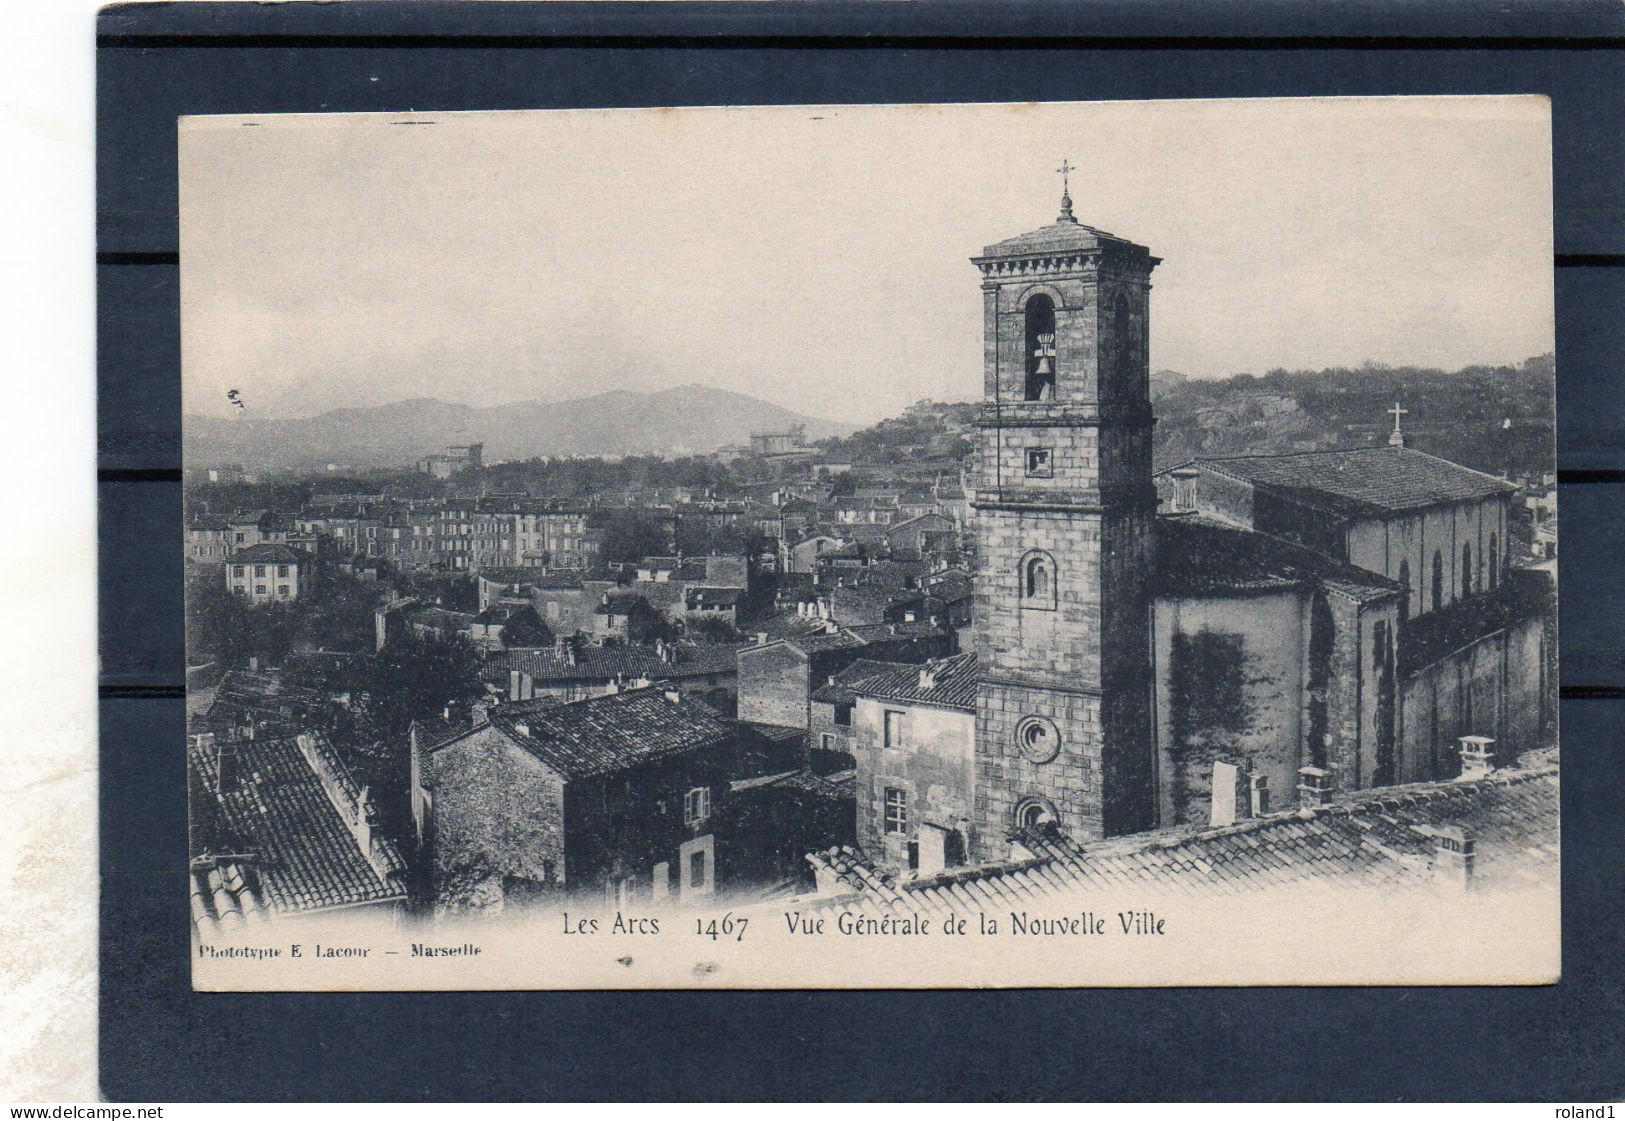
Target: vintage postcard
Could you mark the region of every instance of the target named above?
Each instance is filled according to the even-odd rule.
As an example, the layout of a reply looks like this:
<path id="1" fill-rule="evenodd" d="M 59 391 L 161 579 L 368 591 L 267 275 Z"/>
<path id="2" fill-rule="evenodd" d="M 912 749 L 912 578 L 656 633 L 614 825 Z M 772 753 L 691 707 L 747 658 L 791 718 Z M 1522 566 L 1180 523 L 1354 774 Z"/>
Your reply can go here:
<path id="1" fill-rule="evenodd" d="M 190 868 L 193 984 L 204 990 L 273 990 L 1551 983 L 1560 973 L 1550 106 L 1538 96 L 224 116 L 183 118 L 179 130 L 185 460 Z"/>

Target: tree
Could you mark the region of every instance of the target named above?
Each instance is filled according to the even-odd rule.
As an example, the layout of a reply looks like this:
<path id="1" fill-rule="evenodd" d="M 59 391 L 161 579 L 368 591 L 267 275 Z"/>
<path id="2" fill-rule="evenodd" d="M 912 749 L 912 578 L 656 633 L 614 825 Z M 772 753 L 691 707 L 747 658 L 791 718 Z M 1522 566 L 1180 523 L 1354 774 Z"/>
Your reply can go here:
<path id="1" fill-rule="evenodd" d="M 364 699 L 360 704 L 377 736 L 387 742 L 404 736 L 413 720 L 437 715 L 451 702 L 468 702 L 481 694 L 481 656 L 474 646 L 461 637 L 420 636 L 409 627 L 393 637 L 369 661 L 362 676 Z"/>
<path id="2" fill-rule="evenodd" d="M 293 603 L 275 602 L 256 606 L 225 589 L 222 578 L 219 584 L 212 581 L 200 582 L 188 588 L 186 611 L 188 655 L 194 662 L 212 660 L 228 668 L 245 666 L 252 656 L 268 665 L 280 663 L 293 648 L 301 623 L 301 617 Z"/>
<path id="3" fill-rule="evenodd" d="M 478 589 L 475 577 L 454 573 L 413 573 L 401 573 L 396 582 L 396 589 L 401 595 L 414 598 L 429 604 L 438 604 L 450 610 L 473 612 L 478 610 Z"/>
<path id="4" fill-rule="evenodd" d="M 323 650 L 367 650 L 373 645 L 374 611 L 382 592 L 377 584 L 338 572 L 326 574 L 307 598 L 300 601 L 298 641 L 308 648 Z"/>
<path id="5" fill-rule="evenodd" d="M 685 629 L 689 637 L 699 641 L 723 643 L 739 640 L 741 632 L 724 618 L 689 618 L 685 623 Z"/>
<path id="6" fill-rule="evenodd" d="M 605 517 L 601 557 L 609 563 L 631 563 L 652 555 L 661 555 L 671 546 L 664 528 L 658 520 L 635 510 L 613 511 Z"/>

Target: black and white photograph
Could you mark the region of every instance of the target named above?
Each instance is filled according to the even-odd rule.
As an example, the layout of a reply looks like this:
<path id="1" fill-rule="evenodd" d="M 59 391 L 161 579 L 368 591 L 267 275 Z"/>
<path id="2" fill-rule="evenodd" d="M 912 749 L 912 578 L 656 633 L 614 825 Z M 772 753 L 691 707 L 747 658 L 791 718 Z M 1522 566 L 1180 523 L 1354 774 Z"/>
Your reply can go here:
<path id="1" fill-rule="evenodd" d="M 1010 987 L 1230 985 L 1548 984 L 1560 978 L 1556 463 L 1551 116 L 1544 97 L 1488 96 L 186 116 L 178 122 L 185 539 L 186 752 L 192 978 L 199 990 Z"/>

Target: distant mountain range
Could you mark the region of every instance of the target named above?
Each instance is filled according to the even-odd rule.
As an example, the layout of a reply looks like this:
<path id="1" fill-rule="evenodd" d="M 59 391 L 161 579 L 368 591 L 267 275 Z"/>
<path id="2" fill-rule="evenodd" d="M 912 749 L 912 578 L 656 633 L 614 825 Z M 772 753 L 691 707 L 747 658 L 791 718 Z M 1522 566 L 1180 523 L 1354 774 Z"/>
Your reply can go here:
<path id="1" fill-rule="evenodd" d="M 726 445 L 746 443 L 751 432 L 780 431 L 801 423 L 809 441 L 848 434 L 854 426 L 800 414 L 750 396 L 694 384 L 656 392 L 615 391 L 559 402 L 524 402 L 491 407 L 476 407 L 419 398 L 375 407 L 336 409 L 314 417 L 278 419 L 187 417 L 185 434 L 187 461 L 195 465 L 239 463 L 250 468 L 294 468 L 331 463 L 360 467 L 404 465 L 453 445 L 484 442 L 487 462 L 562 455 L 706 454 Z"/>

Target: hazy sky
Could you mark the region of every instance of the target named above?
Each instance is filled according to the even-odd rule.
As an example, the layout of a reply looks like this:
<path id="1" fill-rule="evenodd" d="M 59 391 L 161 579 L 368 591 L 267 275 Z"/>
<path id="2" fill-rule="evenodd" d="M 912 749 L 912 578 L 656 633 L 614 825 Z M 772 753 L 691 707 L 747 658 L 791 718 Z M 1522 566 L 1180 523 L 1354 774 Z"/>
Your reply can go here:
<path id="1" fill-rule="evenodd" d="M 1165 260 L 1153 276 L 1151 363 L 1199 377 L 1374 361 L 1445 366 L 1518 360 L 1553 348 L 1549 115 L 1543 98 L 1424 98 L 1158 102 L 1030 105 L 570 111 L 186 118 L 180 146 L 184 367 L 187 411 L 225 414 L 231 388 L 261 417 L 427 396 L 478 405 L 699 382 L 748 393 L 818 416 L 870 422 L 922 397 L 968 398 L 979 392 L 981 312 L 978 272 L 967 262 L 983 245 L 1054 221 L 1062 157 L 1074 163 L 1071 191 L 1080 221 L 1145 244 Z"/>

